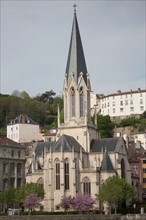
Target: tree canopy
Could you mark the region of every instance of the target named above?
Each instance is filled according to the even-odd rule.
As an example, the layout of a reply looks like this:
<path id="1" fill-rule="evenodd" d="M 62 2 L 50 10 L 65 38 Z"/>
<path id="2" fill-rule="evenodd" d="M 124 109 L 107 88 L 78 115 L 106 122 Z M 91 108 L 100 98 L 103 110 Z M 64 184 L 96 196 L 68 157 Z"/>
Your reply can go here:
<path id="1" fill-rule="evenodd" d="M 99 194 L 97 195 L 97 199 L 102 202 L 107 202 L 109 205 L 111 211 L 111 207 L 115 208 L 115 213 L 116 211 L 117 205 L 119 201 L 128 200 L 134 198 L 135 196 L 134 188 L 128 183 L 127 183 L 125 179 L 122 179 L 118 176 L 111 176 L 102 183 L 99 190 Z"/>
<path id="2" fill-rule="evenodd" d="M 39 124 L 42 129 L 47 130 L 51 128 L 56 128 L 57 126 L 57 111 L 58 105 L 60 106 L 61 116 L 63 115 L 63 101 L 61 97 L 57 96 L 55 96 L 55 92 L 52 90 L 49 91 L 46 91 L 45 93 L 37 95 L 36 97 L 31 97 L 24 91 L 18 95 L 19 94 L 15 94 L 16 92 L 13 93 L 13 95 L 4 95 L 0 94 L 0 101 L 1 105 L 0 112 L 0 129 L 1 127 L 0 133 L 2 134 L 6 134 L 6 126 L 10 121 L 10 120 L 14 119 L 21 114 L 25 114 L 29 117 L 31 118 Z M 61 117 L 61 122 L 63 122 L 63 117 Z"/>
<path id="3" fill-rule="evenodd" d="M 99 134 L 100 138 L 108 138 L 113 137 L 113 134 L 114 124 L 111 120 L 109 115 L 104 116 L 102 115 L 97 115 L 97 130 Z"/>

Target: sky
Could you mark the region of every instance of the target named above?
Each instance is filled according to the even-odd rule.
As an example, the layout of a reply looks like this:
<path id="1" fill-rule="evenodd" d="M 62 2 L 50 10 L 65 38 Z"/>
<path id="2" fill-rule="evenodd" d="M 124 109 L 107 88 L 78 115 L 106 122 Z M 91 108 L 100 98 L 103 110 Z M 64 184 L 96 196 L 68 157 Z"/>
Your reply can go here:
<path id="1" fill-rule="evenodd" d="M 76 11 L 87 68 L 90 77 L 92 90 L 98 94 L 111 94 L 119 90 L 124 91 L 135 90 L 139 88 L 146 89 L 146 2 L 142 0 L 126 0 L 122 1 L 118 0 L 106 1 L 102 0 L 90 1 L 69 1 L 29 0 L 16 0 L 1 0 L 1 27 L 0 68 L 0 93 L 5 94 L 12 94 L 13 90 L 25 91 L 32 97 L 43 93 L 52 89 L 59 97 L 62 93 L 63 83 L 67 61 L 73 18 L 73 4 L 77 5 Z"/>

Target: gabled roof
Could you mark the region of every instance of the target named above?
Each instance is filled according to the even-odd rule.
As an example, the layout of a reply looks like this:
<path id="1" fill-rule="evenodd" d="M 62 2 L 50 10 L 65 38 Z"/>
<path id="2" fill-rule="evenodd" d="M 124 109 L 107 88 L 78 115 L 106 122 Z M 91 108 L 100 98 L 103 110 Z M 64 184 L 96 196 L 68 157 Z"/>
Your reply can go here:
<path id="1" fill-rule="evenodd" d="M 108 154 L 107 150 L 105 150 L 103 157 L 103 159 L 101 165 L 101 171 L 110 171 L 108 172 L 113 171 L 114 171 L 114 169 L 111 161 Z"/>
<path id="2" fill-rule="evenodd" d="M 97 139 L 93 139 L 91 142 L 90 148 L 90 152 L 104 152 L 106 148 L 109 151 L 107 152 L 111 151 L 115 151 L 119 144 L 119 142 L 123 142 L 123 138 L 121 137 L 117 137 L 115 138 L 109 138 Z"/>
<path id="3" fill-rule="evenodd" d="M 52 150 L 53 152 L 57 151 L 61 151 L 59 152 L 63 151 L 70 152 L 74 150 L 76 152 L 80 152 L 80 150 L 81 148 L 83 152 L 84 150 L 80 144 L 71 136 L 66 135 L 62 135 L 54 145 L 53 144 Z"/>
<path id="4" fill-rule="evenodd" d="M 87 75 L 86 77 L 87 71 L 86 64 L 85 60 L 84 55 L 82 44 L 79 30 L 77 18 L 76 13 L 75 11 L 74 14 L 72 29 L 71 37 L 69 50 L 67 64 L 66 69 L 66 73 L 69 80 L 69 76 L 73 73 L 75 78 L 75 81 L 78 82 L 78 79 L 82 71 L 83 75 L 85 82 L 87 82 Z"/>

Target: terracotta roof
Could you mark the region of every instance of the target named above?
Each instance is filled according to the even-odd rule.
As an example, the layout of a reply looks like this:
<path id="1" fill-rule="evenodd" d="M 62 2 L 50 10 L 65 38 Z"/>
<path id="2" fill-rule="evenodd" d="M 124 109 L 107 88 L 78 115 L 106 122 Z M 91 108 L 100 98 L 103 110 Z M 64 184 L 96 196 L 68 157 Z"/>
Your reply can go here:
<path id="1" fill-rule="evenodd" d="M 125 95 L 138 93 L 142 93 L 146 92 L 146 90 L 144 89 L 139 89 L 137 90 L 132 90 L 123 92 L 119 90 L 119 91 L 116 92 L 118 93 L 114 93 L 107 95 L 106 95 L 100 98 L 103 99 L 107 97 L 114 96 Z"/>
<path id="2" fill-rule="evenodd" d="M 21 144 L 14 141 L 3 136 L 0 136 L 0 145 L 7 145 L 16 146 L 20 146 L 18 147 L 23 146 Z"/>

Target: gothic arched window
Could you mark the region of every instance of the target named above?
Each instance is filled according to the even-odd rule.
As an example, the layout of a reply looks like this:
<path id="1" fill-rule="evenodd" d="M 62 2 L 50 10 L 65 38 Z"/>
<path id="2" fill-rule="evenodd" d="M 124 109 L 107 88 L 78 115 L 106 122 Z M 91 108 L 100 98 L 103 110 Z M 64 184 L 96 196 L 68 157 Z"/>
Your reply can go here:
<path id="1" fill-rule="evenodd" d="M 75 117 L 75 91 L 74 87 L 71 87 L 70 94 L 71 92 L 71 117 Z"/>
<path id="2" fill-rule="evenodd" d="M 37 185 L 41 188 L 43 189 L 44 187 L 44 183 L 43 178 L 39 178 L 37 182 Z"/>
<path id="3" fill-rule="evenodd" d="M 121 178 L 125 178 L 125 163 L 123 158 L 121 161 Z"/>
<path id="4" fill-rule="evenodd" d="M 83 91 L 83 87 L 80 87 L 79 93 L 80 101 L 80 117 L 83 117 L 84 110 L 83 105 L 83 95 L 84 95 Z"/>
<path id="5" fill-rule="evenodd" d="M 86 194 L 90 195 L 91 193 L 91 186 L 90 181 L 88 177 L 85 177 L 83 180 L 83 193 Z"/>
<path id="6" fill-rule="evenodd" d="M 69 188 L 69 160 L 67 159 L 65 159 L 64 166 L 64 178 L 65 186 L 65 190 L 68 190 Z"/>
<path id="7" fill-rule="evenodd" d="M 57 159 L 55 163 L 56 179 L 56 190 L 59 190 L 60 188 L 60 163 L 58 159 Z"/>

